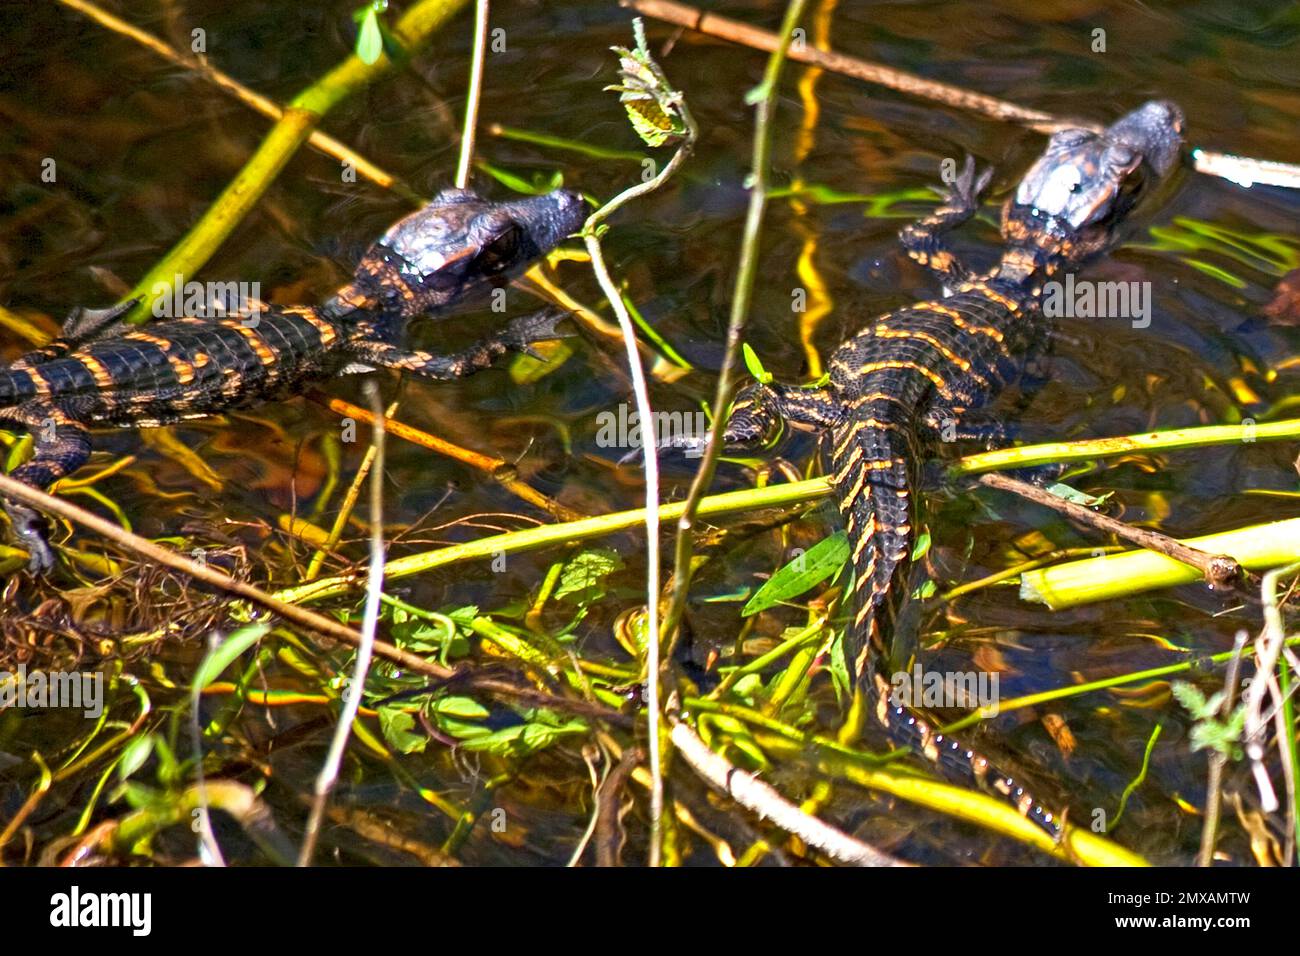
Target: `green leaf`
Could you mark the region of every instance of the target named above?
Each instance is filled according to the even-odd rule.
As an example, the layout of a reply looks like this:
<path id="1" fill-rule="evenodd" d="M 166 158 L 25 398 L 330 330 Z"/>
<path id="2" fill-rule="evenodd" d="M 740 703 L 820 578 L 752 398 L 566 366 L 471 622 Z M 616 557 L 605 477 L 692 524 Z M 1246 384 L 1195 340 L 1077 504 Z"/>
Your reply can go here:
<path id="1" fill-rule="evenodd" d="M 838 700 L 842 702 L 850 696 L 852 683 L 844 645 L 846 628 L 838 633 L 831 646 L 829 668 Z"/>
<path id="2" fill-rule="evenodd" d="M 1067 501 L 1089 507 L 1095 507 L 1103 503 L 1109 495 L 1097 497 L 1078 490 L 1069 485 L 1057 482 L 1047 486 L 1046 490 L 1050 493 Z"/>
<path id="3" fill-rule="evenodd" d="M 593 548 L 579 553 L 564 565 L 553 597 L 585 605 L 603 599 L 607 593 L 603 583 L 608 576 L 623 569 L 624 563 L 617 552 L 606 548 Z"/>
<path id="4" fill-rule="evenodd" d="M 1208 700 L 1198 687 L 1193 684 L 1183 681 L 1175 681 L 1171 686 L 1171 691 L 1180 704 L 1197 720 L 1215 716 L 1222 699 L 1222 694 L 1217 694 Z"/>
<path id="5" fill-rule="evenodd" d="M 543 195 L 561 187 L 563 183 L 563 174 L 558 169 L 547 174 L 536 173 L 531 181 L 500 167 L 484 162 L 476 162 L 476 167 L 513 191 L 527 195 Z"/>
<path id="6" fill-rule="evenodd" d="M 120 781 L 125 781 L 135 773 L 148 759 L 154 750 L 154 734 L 145 734 L 132 739 L 124 750 L 116 772 Z"/>
<path id="7" fill-rule="evenodd" d="M 173 787 L 179 784 L 182 776 L 182 766 L 164 737 L 156 736 L 154 743 L 154 752 L 159 764 L 156 775 L 158 781 L 166 786 Z"/>
<path id="8" fill-rule="evenodd" d="M 238 629 L 215 648 L 209 652 L 199 666 L 195 674 L 192 686 L 195 693 L 200 692 L 216 680 L 231 664 L 269 632 L 271 626 L 269 622 L 257 622 Z"/>
<path id="9" fill-rule="evenodd" d="M 402 648 L 420 654 L 441 654 L 446 657 L 461 657 L 469 654 L 470 646 L 468 641 L 458 628 L 458 622 L 448 617 L 445 622 L 432 621 L 421 618 L 409 617 L 403 621 L 397 620 L 400 610 L 395 613 L 391 631 L 394 641 Z"/>
<path id="10" fill-rule="evenodd" d="M 133 810 L 142 810 L 152 807 L 160 806 L 164 800 L 163 795 L 155 788 L 133 781 L 127 781 L 116 791 L 115 798 L 123 799 Z"/>
<path id="11" fill-rule="evenodd" d="M 378 713 L 382 734 L 389 745 L 399 752 L 405 754 L 423 752 L 428 742 L 427 736 L 413 732 L 415 725 L 415 719 L 413 715 L 397 707 L 381 707 Z"/>
<path id="12" fill-rule="evenodd" d="M 751 673 L 740 678 L 731 688 L 731 695 L 751 705 L 755 703 L 764 693 L 764 688 L 762 678 L 759 674 Z"/>
<path id="13" fill-rule="evenodd" d="M 926 531 L 917 536 L 912 552 L 911 560 L 916 563 L 927 553 L 931 546 L 932 538 L 930 533 Z"/>
<path id="14" fill-rule="evenodd" d="M 434 713 L 435 722 L 439 730 L 459 740 L 464 740 L 486 736 L 492 733 L 491 729 L 481 724 L 462 720 L 447 715 Z"/>
<path id="15" fill-rule="evenodd" d="M 571 720 L 566 722 L 555 724 L 534 721 L 496 731 L 483 736 L 464 741 L 460 746 L 466 750 L 486 752 L 502 756 L 511 754 L 520 756 L 532 753 L 549 746 L 565 736 L 587 732 L 585 721 Z"/>
<path id="16" fill-rule="evenodd" d="M 742 610 L 742 617 L 748 617 L 802 594 L 838 572 L 848 560 L 850 551 L 847 535 L 842 530 L 829 536 L 788 563 L 777 572 L 759 589 Z"/>
<path id="17" fill-rule="evenodd" d="M 468 720 L 483 719 L 489 717 L 489 711 L 478 701 L 470 697 L 453 695 L 437 699 L 430 706 L 431 712 L 437 715 Z"/>
<path id="18" fill-rule="evenodd" d="M 508 373 L 513 384 L 518 385 L 529 385 L 537 383 L 563 366 L 575 353 L 574 348 L 564 341 L 555 341 L 546 344 L 539 352 L 543 357 L 539 358 L 527 353 L 516 353 L 508 365 Z"/>
<path id="19" fill-rule="evenodd" d="M 745 364 L 752 377 L 761 384 L 769 384 L 773 381 L 773 377 L 764 367 L 756 353 L 748 343 L 742 343 L 742 353 Z"/>
<path id="20" fill-rule="evenodd" d="M 1211 719 L 1200 721 L 1193 726 L 1189 736 L 1189 742 L 1192 750 L 1212 749 L 1226 757 L 1237 760 L 1241 759 L 1242 753 L 1239 743 L 1244 730 L 1245 716 L 1245 704 L 1238 706 L 1227 722 Z"/>
<path id="21" fill-rule="evenodd" d="M 356 44 L 356 54 L 361 61 L 369 66 L 377 62 L 383 52 L 384 45 L 377 12 L 372 6 L 362 21 Z"/>
<path id="22" fill-rule="evenodd" d="M 479 607 L 470 605 L 472 606 L 464 606 L 450 611 L 445 615 L 449 617 L 459 625 L 468 629 L 479 615 Z"/>
<path id="23" fill-rule="evenodd" d="M 1171 686 L 1171 691 L 1178 702 L 1187 710 L 1195 716 L 1199 716 L 1205 705 L 1205 696 L 1196 686 L 1184 681 L 1174 681 Z"/>

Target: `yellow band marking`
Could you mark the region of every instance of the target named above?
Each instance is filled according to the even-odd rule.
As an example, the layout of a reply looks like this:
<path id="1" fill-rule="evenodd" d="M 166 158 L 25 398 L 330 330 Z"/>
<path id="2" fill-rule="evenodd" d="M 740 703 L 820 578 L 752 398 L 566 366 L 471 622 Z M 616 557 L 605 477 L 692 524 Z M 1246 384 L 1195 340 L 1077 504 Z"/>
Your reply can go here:
<path id="1" fill-rule="evenodd" d="M 915 339 L 925 342 L 938 351 L 945 359 L 965 372 L 970 372 L 971 366 L 969 361 L 957 355 L 937 338 L 929 333 L 915 330 L 891 330 L 883 322 L 876 326 L 876 336 L 882 338 Z"/>
<path id="2" fill-rule="evenodd" d="M 859 374 L 866 374 L 876 371 L 890 369 L 905 369 L 917 372 L 930 380 L 943 397 L 951 397 L 951 392 L 945 380 L 937 372 L 910 361 L 891 360 L 868 363 L 859 368 Z"/>

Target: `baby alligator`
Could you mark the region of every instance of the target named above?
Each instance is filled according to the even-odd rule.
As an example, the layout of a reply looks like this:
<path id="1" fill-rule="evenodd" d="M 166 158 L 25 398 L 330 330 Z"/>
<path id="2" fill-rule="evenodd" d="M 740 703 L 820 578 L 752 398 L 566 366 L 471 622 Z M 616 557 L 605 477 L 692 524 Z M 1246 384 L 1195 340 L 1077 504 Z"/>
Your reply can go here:
<path id="1" fill-rule="evenodd" d="M 1002 234 L 1006 247 L 999 264 L 982 275 L 964 267 L 944 245 L 943 235 L 971 218 L 990 173 L 975 179 L 971 159 L 936 213 L 901 231 L 907 254 L 942 278 L 952 294 L 880 316 L 838 348 L 831 359 L 829 381 L 822 387 L 749 386 L 737 396 L 723 441 L 733 447 L 775 440 L 784 422 L 824 430 L 829 440 L 831 480 L 851 543 L 855 578 L 852 619 L 844 646 L 877 717 L 896 744 L 919 751 L 949 775 L 999 794 L 1051 835 L 1060 834 L 1061 822 L 1011 778 L 961 742 L 940 734 L 890 693 L 888 633 L 908 595 L 906 579 L 913 544 L 914 490 L 924 449 L 938 439 L 987 438 L 998 430 L 990 425 L 981 436 L 970 411 L 986 403 L 1016 376 L 1048 332 L 1041 301 L 1044 283 L 1109 248 L 1117 239 L 1117 227 L 1141 195 L 1173 169 L 1181 151 L 1182 116 L 1176 105 L 1151 101 L 1099 133 L 1072 128 L 1056 133 L 1003 210 Z"/>
<path id="2" fill-rule="evenodd" d="M 91 454 L 88 426 L 154 427 L 301 393 L 307 381 L 384 366 L 438 380 L 458 379 L 490 366 L 494 358 L 508 351 L 528 351 L 530 343 L 555 337 L 556 315 L 544 312 L 512 321 L 499 333 L 451 356 L 404 350 L 400 344 L 408 321 L 418 316 L 435 316 L 490 286 L 499 286 L 581 226 L 586 205 L 578 194 L 562 190 L 513 202 L 492 203 L 467 190 L 445 190 L 423 209 L 398 221 L 364 254 L 351 281 L 320 306 L 267 306 L 247 302 L 223 318 L 178 318 L 139 328 L 118 321 L 133 303 L 96 313 L 74 311 L 60 338 L 0 370 L 0 423 L 19 426 L 35 436 L 35 456 L 15 470 L 12 477 L 41 490 L 80 467 Z M 31 571 L 48 572 L 54 561 L 43 517 L 22 503 L 4 502 L 17 540 L 29 551 Z"/>

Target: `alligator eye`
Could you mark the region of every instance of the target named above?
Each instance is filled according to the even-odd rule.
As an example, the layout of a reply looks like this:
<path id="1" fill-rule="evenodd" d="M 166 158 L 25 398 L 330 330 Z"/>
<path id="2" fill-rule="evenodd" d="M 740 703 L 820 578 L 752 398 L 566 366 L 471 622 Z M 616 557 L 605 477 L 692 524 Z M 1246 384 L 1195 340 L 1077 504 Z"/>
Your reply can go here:
<path id="1" fill-rule="evenodd" d="M 492 273 L 503 271 L 512 265 L 517 256 L 520 240 L 520 229 L 516 226 L 512 226 L 483 248 L 477 259 L 485 272 Z"/>

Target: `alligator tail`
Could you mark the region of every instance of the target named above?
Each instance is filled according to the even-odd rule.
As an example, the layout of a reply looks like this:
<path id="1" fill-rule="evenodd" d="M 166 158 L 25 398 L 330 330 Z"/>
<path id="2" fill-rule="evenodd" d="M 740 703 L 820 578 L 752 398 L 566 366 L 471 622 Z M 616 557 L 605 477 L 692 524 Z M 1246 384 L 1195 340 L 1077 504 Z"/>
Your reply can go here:
<path id="1" fill-rule="evenodd" d="M 996 794 L 1054 838 L 1059 837 L 1062 827 L 1057 815 L 1026 791 L 1014 778 L 995 767 L 986 757 L 954 738 L 940 733 L 896 696 L 890 678 L 887 638 L 908 596 L 907 585 L 913 542 L 913 472 L 908 463 L 917 461 L 913 429 L 894 402 L 882 402 L 874 409 L 869 402 L 833 436 L 832 478 L 853 545 L 852 560 L 855 573 L 855 589 L 847 650 L 866 694 L 870 710 L 895 746 L 918 753 L 934 764 L 946 778 Z"/>

